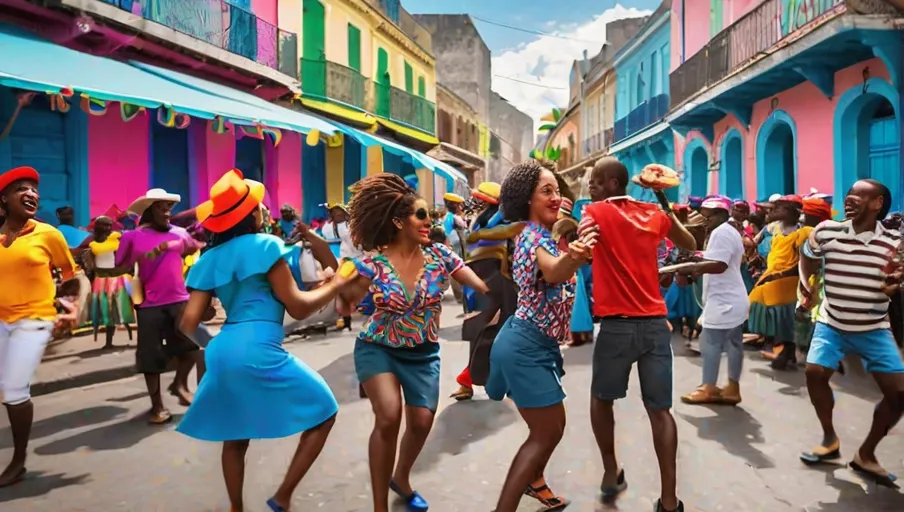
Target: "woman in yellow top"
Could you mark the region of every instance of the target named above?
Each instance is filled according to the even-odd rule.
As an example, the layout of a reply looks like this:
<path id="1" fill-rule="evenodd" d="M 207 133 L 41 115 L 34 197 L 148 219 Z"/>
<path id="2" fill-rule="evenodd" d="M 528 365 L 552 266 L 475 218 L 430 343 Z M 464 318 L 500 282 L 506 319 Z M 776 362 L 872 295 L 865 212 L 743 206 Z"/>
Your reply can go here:
<path id="1" fill-rule="evenodd" d="M 88 303 L 95 341 L 101 326 L 105 328 L 106 348 L 112 348 L 114 335 L 119 324 L 127 328 L 130 341 L 132 337 L 131 324 L 135 323 L 134 309 L 129 292 L 129 278 L 121 274 L 115 266 L 115 253 L 120 244 L 121 233 L 114 231 L 114 221 L 110 217 L 100 216 L 93 221 L 93 238 L 88 244 L 93 263 L 94 277 Z"/>
<path id="2" fill-rule="evenodd" d="M 794 337 L 795 325 L 795 313 L 799 280 L 798 264 L 800 247 L 806 242 L 813 227 L 800 225 L 800 219 L 803 202 L 798 195 L 786 195 L 773 202 L 772 216 L 773 222 L 765 228 L 772 234 L 772 244 L 767 259 L 767 267 L 749 295 L 750 307 L 748 327 L 751 332 L 772 339 L 775 351 L 763 353 L 767 358 L 772 359 L 772 367 L 779 370 L 784 369 L 790 364 L 796 364 Z"/>
<path id="3" fill-rule="evenodd" d="M 0 294 L 0 388 L 10 422 L 14 448 L 12 460 L 0 475 L 0 487 L 10 486 L 24 478 L 27 446 L 33 419 L 33 405 L 30 399 L 30 381 L 52 336 L 58 316 L 55 304 L 56 288 L 51 269 L 60 269 L 63 279 L 70 279 L 74 274 L 75 264 L 63 235 L 52 226 L 33 220 L 39 208 L 38 173 L 33 168 L 21 167 L 0 174 L 0 206 L 5 217 L 0 218 Z"/>

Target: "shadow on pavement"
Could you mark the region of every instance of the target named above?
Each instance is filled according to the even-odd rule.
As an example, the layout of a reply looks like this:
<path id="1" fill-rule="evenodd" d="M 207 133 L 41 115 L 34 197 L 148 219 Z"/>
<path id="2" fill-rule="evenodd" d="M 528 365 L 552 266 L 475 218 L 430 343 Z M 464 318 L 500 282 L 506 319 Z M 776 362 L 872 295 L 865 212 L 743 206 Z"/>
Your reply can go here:
<path id="1" fill-rule="evenodd" d="M 470 444 L 477 442 L 518 421 L 518 415 L 512 408 L 504 403 L 491 400 L 469 400 L 455 403 L 442 410 L 436 419 L 430 436 L 414 468 L 415 472 L 422 473 L 431 469 L 439 462 L 443 455 L 458 455 L 464 452 Z"/>
<path id="2" fill-rule="evenodd" d="M 877 487 L 873 484 L 861 483 L 860 479 L 851 472 L 850 480 L 836 476 L 850 470 L 843 468 L 826 472 L 826 484 L 840 492 L 836 502 L 832 503 L 819 502 L 815 504 L 807 506 L 806 510 L 816 512 L 848 512 L 860 510 L 868 510 L 872 512 L 896 512 L 901 510 L 901 505 L 904 501 L 904 494 L 897 490 Z"/>
<path id="3" fill-rule="evenodd" d="M 81 448 L 86 448 L 91 451 L 119 450 L 132 447 L 144 439 L 178 424 L 183 414 L 173 414 L 173 421 L 167 425 L 159 426 L 148 425 L 146 413 L 127 420 L 106 425 L 65 438 L 53 441 L 36 448 L 35 453 L 42 456 L 53 455 L 58 455 L 75 452 Z"/>
<path id="4" fill-rule="evenodd" d="M 766 469 L 775 467 L 773 460 L 754 447 L 753 444 L 764 444 L 765 440 L 763 436 L 761 424 L 743 408 L 737 407 L 699 405 L 698 407 L 714 411 L 715 416 L 699 417 L 678 413 L 680 417 L 697 428 L 699 438 L 719 442 L 730 455 L 743 458 L 747 464 L 755 469 Z"/>
<path id="5" fill-rule="evenodd" d="M 30 438 L 32 441 L 50 436 L 65 431 L 98 424 L 107 422 L 127 414 L 129 409 L 108 405 L 91 407 L 66 413 L 37 421 L 33 424 Z M 12 447 L 12 436 L 9 426 L 0 431 L 0 449 Z"/>
<path id="6" fill-rule="evenodd" d="M 855 396 L 866 401 L 877 402 L 881 399 L 881 394 L 871 377 L 853 374 L 841 375 L 837 373 L 832 378 L 831 383 L 838 391 Z M 767 379 L 783 384 L 787 387 L 779 390 L 779 393 L 806 396 L 806 377 L 803 368 L 796 368 L 791 370 L 781 371 L 774 370 L 768 367 L 768 363 L 765 363 L 763 368 L 754 368 L 750 372 Z"/>
<path id="7" fill-rule="evenodd" d="M 343 404 L 362 400 L 359 396 L 359 385 L 356 375 L 354 361 L 354 355 L 353 352 L 338 358 L 324 367 L 317 371 L 326 381 L 330 387 L 338 403 Z"/>
<path id="8" fill-rule="evenodd" d="M 113 397 L 106 400 L 109 402 L 120 403 L 124 403 L 134 401 L 139 399 L 148 397 L 148 393 L 145 391 L 141 391 L 133 394 L 120 397 Z"/>
<path id="9" fill-rule="evenodd" d="M 28 499 L 42 496 L 47 494 L 56 489 L 76 485 L 81 485 L 90 481 L 88 473 L 72 477 L 68 477 L 63 473 L 48 474 L 44 472 L 29 472 L 23 481 L 8 488 L 0 489 L 0 503 L 23 499 Z"/>

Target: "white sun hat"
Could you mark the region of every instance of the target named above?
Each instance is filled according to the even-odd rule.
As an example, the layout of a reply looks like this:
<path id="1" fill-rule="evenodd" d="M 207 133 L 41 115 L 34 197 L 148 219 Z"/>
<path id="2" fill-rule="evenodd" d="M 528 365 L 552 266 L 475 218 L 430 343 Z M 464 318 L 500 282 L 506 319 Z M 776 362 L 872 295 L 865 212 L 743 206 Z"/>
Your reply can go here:
<path id="1" fill-rule="evenodd" d="M 177 203 L 181 202 L 181 195 L 170 193 L 163 189 L 159 188 L 155 188 L 147 191 L 145 195 L 138 198 L 131 204 L 127 210 L 130 212 L 140 216 L 145 212 L 150 205 L 156 202 L 162 202 Z"/>

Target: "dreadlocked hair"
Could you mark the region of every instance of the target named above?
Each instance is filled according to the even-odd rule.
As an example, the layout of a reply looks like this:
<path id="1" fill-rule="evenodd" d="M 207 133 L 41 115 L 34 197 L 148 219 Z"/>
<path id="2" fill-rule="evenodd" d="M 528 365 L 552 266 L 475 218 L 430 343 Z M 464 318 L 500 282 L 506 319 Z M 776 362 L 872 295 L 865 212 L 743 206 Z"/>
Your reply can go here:
<path id="1" fill-rule="evenodd" d="M 515 165 L 507 174 L 502 184 L 500 194 L 500 207 L 506 220 L 515 222 L 527 220 L 529 216 L 529 202 L 539 181 L 540 176 L 543 170 L 549 170 L 536 160 L 528 160 L 528 161 Z"/>
<path id="2" fill-rule="evenodd" d="M 353 197 L 349 206 L 350 219 L 349 228 L 354 244 L 362 246 L 365 251 L 371 251 L 390 244 L 399 232 L 392 219 L 404 219 L 413 213 L 413 204 L 418 198 L 417 193 L 398 174 L 382 173 L 367 177 L 356 183 Z"/>

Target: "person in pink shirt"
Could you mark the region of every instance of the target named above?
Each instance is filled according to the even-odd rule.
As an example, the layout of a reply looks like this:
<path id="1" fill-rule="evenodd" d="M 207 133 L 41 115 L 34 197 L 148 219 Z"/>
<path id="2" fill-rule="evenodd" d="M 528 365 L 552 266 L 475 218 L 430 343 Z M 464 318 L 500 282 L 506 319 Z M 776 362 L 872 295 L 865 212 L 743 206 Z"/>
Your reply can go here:
<path id="1" fill-rule="evenodd" d="M 188 406 L 193 400 L 188 388 L 188 376 L 194 366 L 198 364 L 198 380 L 203 373 L 203 356 L 198 346 L 178 331 L 177 327 L 189 296 L 183 276 L 183 258 L 198 251 L 202 244 L 194 240 L 186 230 L 170 224 L 173 206 L 182 199 L 161 189 L 153 189 L 130 205 L 129 211 L 140 217 L 137 229 L 123 233 L 116 255 L 115 266 L 123 271 L 132 272 L 137 265 L 137 277 L 143 290 L 143 300 L 136 300 L 137 336 L 136 365 L 138 372 L 144 374 L 152 405 L 150 424 L 163 424 L 172 420 L 172 415 L 163 404 L 160 375 L 167 371 L 170 360 L 175 357 L 178 361 L 174 383 L 168 388 L 170 393 L 178 398 L 181 405 Z"/>

